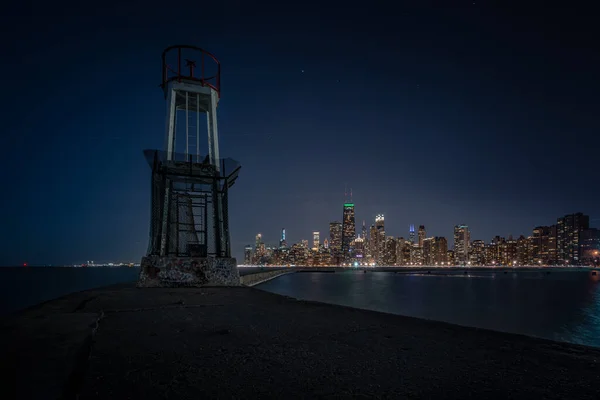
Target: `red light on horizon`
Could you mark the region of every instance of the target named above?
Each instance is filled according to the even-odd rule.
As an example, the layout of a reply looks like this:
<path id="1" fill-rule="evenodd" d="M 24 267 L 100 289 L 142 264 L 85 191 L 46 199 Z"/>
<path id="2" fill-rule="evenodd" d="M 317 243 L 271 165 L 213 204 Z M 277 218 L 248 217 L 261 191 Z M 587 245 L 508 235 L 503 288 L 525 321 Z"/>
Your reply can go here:
<path id="1" fill-rule="evenodd" d="M 23 266 L 26 267 L 27 267 L 27 263 L 23 263 Z"/>

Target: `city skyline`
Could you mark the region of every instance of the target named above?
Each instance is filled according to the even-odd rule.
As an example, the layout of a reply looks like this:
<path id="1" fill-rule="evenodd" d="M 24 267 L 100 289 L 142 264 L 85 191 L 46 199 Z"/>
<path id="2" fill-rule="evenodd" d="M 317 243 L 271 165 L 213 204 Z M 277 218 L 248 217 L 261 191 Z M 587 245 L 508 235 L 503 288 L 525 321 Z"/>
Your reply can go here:
<path id="1" fill-rule="evenodd" d="M 322 236 L 320 231 L 312 231 L 312 242 L 306 239 L 273 246 L 263 240 L 262 233 L 257 234 L 255 246 L 246 245 L 244 249 L 244 264 L 295 264 L 299 258 L 308 265 L 435 265 L 543 265 L 586 265 L 590 263 L 597 265 L 600 260 L 600 230 L 590 224 L 590 217 L 582 212 L 571 213 L 557 218 L 555 223 L 542 225 L 537 224 L 527 233 L 503 235 L 497 234 L 487 241 L 473 234 L 468 224 L 454 224 L 452 237 L 433 235 L 427 231 L 425 225 L 420 224 L 415 237 L 415 224 L 408 224 L 407 235 L 391 235 L 385 228 L 385 214 L 377 214 L 368 231 L 364 220 L 360 234 L 355 225 L 355 203 L 343 202 L 342 219 L 350 222 L 346 224 L 335 221 L 329 222 L 329 235 Z M 343 236 L 350 236 L 355 238 L 345 246 Z M 344 225 L 352 226 L 345 230 Z"/>
<path id="2" fill-rule="evenodd" d="M 452 238 L 454 233 L 455 226 L 463 223 L 470 228 L 471 235 L 474 230 L 473 226 L 478 227 L 482 226 L 477 223 L 467 223 L 464 221 L 439 229 L 439 224 L 424 224 L 416 222 L 399 223 L 390 219 L 387 212 L 381 212 L 373 213 L 371 218 L 364 218 L 360 211 L 360 205 L 358 205 L 358 212 L 355 212 L 355 227 L 356 237 L 360 236 L 364 237 L 362 231 L 363 222 L 365 222 L 368 233 L 370 225 L 374 224 L 378 216 L 385 216 L 386 235 L 389 234 L 398 237 L 403 237 L 408 240 L 410 237 L 411 228 L 414 228 L 414 239 L 416 243 L 419 239 L 418 230 L 421 226 L 426 226 L 427 237 L 437 236 L 441 237 Z M 287 232 L 288 243 L 296 243 L 302 240 L 308 240 L 312 242 L 312 234 L 319 231 L 321 235 L 321 241 L 326 238 L 329 238 L 330 224 L 337 221 L 341 223 L 343 219 L 343 212 L 338 219 L 332 217 L 330 222 L 319 223 L 319 229 L 311 229 L 307 232 L 301 232 L 288 225 L 283 229 Z M 545 223 L 534 224 L 527 229 L 520 232 L 511 231 L 505 232 L 495 232 L 494 228 L 488 226 L 484 228 L 484 231 L 492 232 L 489 238 L 479 234 L 474 235 L 476 240 L 482 240 L 486 241 L 496 236 L 509 237 L 518 237 L 522 235 L 528 236 L 535 227 L 551 225 L 556 223 L 556 218 L 551 219 Z M 271 243 L 275 244 L 279 243 L 279 239 L 275 240 L 275 233 L 265 229 L 260 230 L 265 243 Z M 590 216 L 590 227 L 595 228 L 600 227 L 600 218 L 594 218 Z M 582 212 L 581 210 L 575 210 L 577 211 L 560 213 L 557 215 L 566 215 Z M 357 203 L 352 202 L 353 205 L 356 211 Z M 430 229 L 431 225 L 437 227 L 437 229 Z M 431 216 L 424 219 L 431 220 Z M 391 225 L 392 229 L 388 229 Z M 237 242 L 241 242 L 238 238 Z"/>

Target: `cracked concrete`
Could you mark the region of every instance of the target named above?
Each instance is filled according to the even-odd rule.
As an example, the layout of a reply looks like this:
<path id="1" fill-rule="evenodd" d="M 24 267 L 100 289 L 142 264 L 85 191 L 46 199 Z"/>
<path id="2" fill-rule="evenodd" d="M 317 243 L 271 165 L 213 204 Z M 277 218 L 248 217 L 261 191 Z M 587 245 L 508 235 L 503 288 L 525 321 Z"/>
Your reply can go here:
<path id="1" fill-rule="evenodd" d="M 600 350 L 538 339 L 313 302 L 305 302 L 245 287 L 163 289 L 107 288 L 74 294 L 26 311 L 2 323 L 0 338 L 4 385 L 6 390 L 17 389 L 19 399 L 78 398 L 82 399 L 245 398 L 344 398 L 360 396 L 382 398 L 467 398 L 560 399 L 564 398 L 595 399 L 600 397 L 599 374 Z"/>

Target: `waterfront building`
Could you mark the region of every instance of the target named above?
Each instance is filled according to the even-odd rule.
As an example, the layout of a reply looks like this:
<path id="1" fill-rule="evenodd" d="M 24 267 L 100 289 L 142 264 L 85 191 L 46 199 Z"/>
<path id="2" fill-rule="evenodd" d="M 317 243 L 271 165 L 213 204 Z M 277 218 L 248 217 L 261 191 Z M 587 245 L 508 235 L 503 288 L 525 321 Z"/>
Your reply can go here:
<path id="1" fill-rule="evenodd" d="M 589 216 L 579 213 L 566 215 L 557 219 L 557 256 L 559 264 L 578 265 L 581 259 L 581 235 L 584 230 L 589 229 Z"/>
<path id="2" fill-rule="evenodd" d="M 484 240 L 473 240 L 470 247 L 469 260 L 471 265 L 481 266 L 486 264 L 486 248 Z"/>
<path id="3" fill-rule="evenodd" d="M 315 231 L 313 233 L 313 251 L 317 251 L 319 250 L 320 242 L 320 232 L 316 231 Z"/>
<path id="4" fill-rule="evenodd" d="M 368 251 L 368 255 L 369 263 L 373 263 L 376 262 L 377 248 L 377 231 L 375 225 L 371 225 L 370 230 L 369 239 L 368 246 L 369 244 Z"/>
<path id="5" fill-rule="evenodd" d="M 418 231 L 418 243 L 419 247 L 423 247 L 423 241 L 426 237 L 426 233 L 424 225 L 420 225 Z"/>
<path id="6" fill-rule="evenodd" d="M 584 265 L 598 266 L 600 263 L 600 230 L 595 228 L 591 228 L 583 231 L 581 237 L 581 263 Z"/>
<path id="7" fill-rule="evenodd" d="M 365 257 L 365 240 L 364 238 L 359 236 L 353 243 L 352 247 L 353 249 L 353 255 L 356 260 L 359 264 L 362 264 L 366 262 Z"/>
<path id="8" fill-rule="evenodd" d="M 396 265 L 396 252 L 397 242 L 395 237 L 391 236 L 387 236 L 385 239 L 383 258 L 382 261 L 383 261 L 382 265 L 389 266 Z"/>
<path id="9" fill-rule="evenodd" d="M 470 237 L 470 233 L 467 225 L 457 225 L 454 229 L 454 253 L 455 263 L 458 265 L 466 265 L 469 259 L 468 257 L 469 251 Z"/>
<path id="10" fill-rule="evenodd" d="M 286 235 L 286 231 L 285 228 L 282 228 L 281 231 L 281 236 L 280 240 L 279 245 L 280 248 L 284 248 L 287 247 Z"/>
<path id="11" fill-rule="evenodd" d="M 252 245 L 246 245 L 244 249 L 244 263 L 245 265 L 249 265 L 252 264 L 253 249 Z"/>
<path id="12" fill-rule="evenodd" d="M 454 251 L 452 249 L 448 249 L 447 252 L 447 264 L 450 265 L 455 265 Z"/>
<path id="13" fill-rule="evenodd" d="M 330 229 L 330 243 L 329 241 L 330 252 L 334 260 L 337 260 L 337 264 L 341 262 L 340 257 L 341 257 L 342 239 L 342 223 L 338 221 L 334 221 L 329 223 Z"/>
<path id="14" fill-rule="evenodd" d="M 384 261 L 385 245 L 386 236 L 385 238 L 385 223 L 383 214 L 378 214 L 375 219 L 376 241 L 376 248 L 375 261 L 377 265 L 383 265 Z"/>
<path id="15" fill-rule="evenodd" d="M 344 261 L 345 261 L 351 257 L 351 243 L 355 240 L 356 236 L 355 219 L 355 210 L 354 203 L 344 203 L 343 209 L 342 232 L 342 257 Z"/>

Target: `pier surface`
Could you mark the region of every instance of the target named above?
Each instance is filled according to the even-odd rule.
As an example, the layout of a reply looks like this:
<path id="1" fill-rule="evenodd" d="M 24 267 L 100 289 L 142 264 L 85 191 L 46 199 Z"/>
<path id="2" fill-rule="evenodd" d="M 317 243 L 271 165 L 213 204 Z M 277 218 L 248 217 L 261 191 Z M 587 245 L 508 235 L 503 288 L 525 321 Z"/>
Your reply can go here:
<path id="1" fill-rule="evenodd" d="M 37 306 L 3 320 L 0 332 L 0 359 L 4 390 L 20 399 L 95 399 L 273 398 L 431 398 L 600 399 L 600 349 L 521 336 L 289 298 L 246 287 L 226 287 L 179 289 L 141 289 L 123 285 L 77 293 Z"/>

